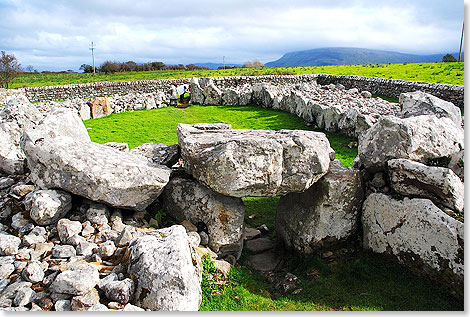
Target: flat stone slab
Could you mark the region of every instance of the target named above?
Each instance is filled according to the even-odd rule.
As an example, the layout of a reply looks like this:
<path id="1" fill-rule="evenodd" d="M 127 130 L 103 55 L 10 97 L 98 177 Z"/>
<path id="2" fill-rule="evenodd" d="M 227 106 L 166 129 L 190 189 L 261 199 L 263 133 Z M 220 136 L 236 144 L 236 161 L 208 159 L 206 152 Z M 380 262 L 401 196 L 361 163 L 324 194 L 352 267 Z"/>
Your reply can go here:
<path id="1" fill-rule="evenodd" d="M 265 237 L 261 238 L 259 238 L 247 241 L 245 245 L 247 249 L 253 252 L 258 253 L 269 250 L 275 247 L 276 243 L 270 239 Z"/>
<path id="2" fill-rule="evenodd" d="M 215 191 L 228 196 L 241 197 L 251 196 L 268 197 L 283 195 L 293 192 L 300 192 L 305 190 L 322 177 L 328 170 L 330 159 L 335 155 L 325 134 L 318 132 L 295 130 L 282 130 L 278 131 L 262 130 L 235 130 L 225 124 L 203 124 L 189 125 L 180 123 L 177 127 L 177 134 L 186 171 L 192 175 L 203 184 Z"/>
<path id="3" fill-rule="evenodd" d="M 274 249 L 272 249 L 262 253 L 254 254 L 256 255 L 251 255 L 247 257 L 247 264 L 251 267 L 256 270 L 265 272 L 274 271 L 280 263 L 282 258 L 276 253 Z"/>

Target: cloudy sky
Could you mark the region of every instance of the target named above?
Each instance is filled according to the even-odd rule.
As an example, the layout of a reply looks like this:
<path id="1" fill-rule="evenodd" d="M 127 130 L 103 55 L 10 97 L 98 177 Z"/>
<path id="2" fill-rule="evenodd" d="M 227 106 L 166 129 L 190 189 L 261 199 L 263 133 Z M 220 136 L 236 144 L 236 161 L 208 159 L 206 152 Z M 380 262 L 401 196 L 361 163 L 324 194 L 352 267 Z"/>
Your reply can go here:
<path id="1" fill-rule="evenodd" d="M 39 70 L 77 70 L 84 63 L 91 64 L 90 41 L 96 43 L 95 60 L 97 65 L 109 60 L 124 62 L 130 60 L 137 62 L 162 61 L 167 64 L 206 62 L 221 62 L 224 55 L 227 63 L 242 63 L 249 60 L 258 59 L 263 62 L 273 61 L 290 51 L 327 47 L 358 47 L 421 54 L 458 52 L 461 28 L 464 17 L 464 1 L 460 0 L 309 0 L 198 0 L 151 1 L 139 0 L 0 0 L 0 49 L 15 55 L 23 66 L 32 65 Z"/>

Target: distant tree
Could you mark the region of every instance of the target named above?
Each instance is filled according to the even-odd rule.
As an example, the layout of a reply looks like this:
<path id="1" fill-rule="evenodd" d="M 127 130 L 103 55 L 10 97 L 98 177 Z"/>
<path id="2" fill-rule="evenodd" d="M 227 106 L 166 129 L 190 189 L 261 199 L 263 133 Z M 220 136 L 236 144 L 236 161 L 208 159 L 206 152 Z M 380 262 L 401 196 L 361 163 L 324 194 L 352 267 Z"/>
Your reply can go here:
<path id="1" fill-rule="evenodd" d="M 25 70 L 28 72 L 32 73 L 33 71 L 34 73 L 34 66 L 33 65 L 29 65 L 27 66 L 26 66 Z"/>
<path id="2" fill-rule="evenodd" d="M 258 60 L 256 58 L 253 62 L 249 61 L 245 62 L 243 65 L 244 68 L 261 68 L 266 66 Z"/>
<path id="3" fill-rule="evenodd" d="M 121 64 L 121 71 L 128 72 L 132 71 L 136 71 L 137 67 L 137 63 L 136 63 L 133 61 L 128 61 L 128 62 Z"/>
<path id="4" fill-rule="evenodd" d="M 12 53 L 12 55 L 6 54 L 6 51 L 1 51 L 0 66 L 0 87 L 8 89 L 10 84 L 18 75 L 18 73 L 22 71 L 21 66 L 18 62 L 16 58 Z"/>
<path id="5" fill-rule="evenodd" d="M 446 54 L 442 59 L 442 62 L 457 62 L 456 58 L 450 54 Z"/>
<path id="6" fill-rule="evenodd" d="M 120 68 L 120 64 L 116 62 L 109 61 L 105 61 L 99 68 L 99 71 L 104 73 L 107 74 L 112 73 L 119 72 Z"/>
<path id="7" fill-rule="evenodd" d="M 156 62 L 150 62 L 149 64 L 153 71 L 154 70 L 162 70 L 164 69 L 166 65 L 162 62 L 154 61 Z"/>
<path id="8" fill-rule="evenodd" d="M 93 73 L 93 67 L 91 65 L 85 64 L 83 64 L 80 66 L 80 70 L 83 70 L 84 73 Z"/>

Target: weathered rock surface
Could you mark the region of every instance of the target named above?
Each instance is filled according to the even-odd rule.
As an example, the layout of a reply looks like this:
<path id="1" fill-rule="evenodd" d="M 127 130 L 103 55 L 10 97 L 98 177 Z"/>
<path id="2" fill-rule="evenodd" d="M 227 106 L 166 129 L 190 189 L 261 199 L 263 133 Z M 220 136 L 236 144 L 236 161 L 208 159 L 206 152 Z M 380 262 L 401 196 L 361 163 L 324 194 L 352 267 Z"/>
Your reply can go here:
<path id="1" fill-rule="evenodd" d="M 203 105 L 205 99 L 204 92 L 199 83 L 199 79 L 197 78 L 192 78 L 191 81 L 190 88 L 190 92 L 191 98 L 190 100 L 191 104 L 196 104 Z"/>
<path id="2" fill-rule="evenodd" d="M 148 159 L 152 162 L 156 164 L 163 165 L 170 167 L 174 165 L 179 160 L 180 156 L 180 150 L 178 144 L 169 145 L 158 143 L 160 144 L 150 143 L 146 143 L 141 145 L 130 150 L 130 153 L 144 157 Z"/>
<path id="3" fill-rule="evenodd" d="M 78 235 L 82 230 L 82 226 L 80 222 L 78 221 L 74 221 L 67 219 L 60 219 L 57 223 L 57 230 L 60 240 L 64 243 L 68 243 L 69 239 L 75 235 Z"/>
<path id="4" fill-rule="evenodd" d="M 303 191 L 309 187 L 327 172 L 331 156 L 334 154 L 325 135 L 317 132 L 292 130 L 269 131 L 265 130 L 235 130 L 222 128 L 218 125 L 206 125 L 206 129 L 202 130 L 196 125 L 178 124 L 177 134 L 186 171 L 194 176 L 199 181 L 213 190 L 222 194 L 235 197 L 254 196 L 274 196 Z"/>
<path id="5" fill-rule="evenodd" d="M 448 118 L 452 120 L 457 127 L 461 126 L 462 121 L 460 108 L 456 107 L 453 103 L 446 101 L 427 93 L 420 91 L 404 93 L 400 94 L 399 101 L 402 108 L 402 116 L 405 118 L 422 115 L 433 115 L 439 118 Z"/>
<path id="6" fill-rule="evenodd" d="M 464 185 L 459 178 L 451 169 L 441 167 L 427 166 L 423 164 L 404 159 L 396 159 L 388 161 L 389 176 L 392 188 L 401 195 L 410 196 L 416 196 L 430 199 L 435 203 L 441 203 L 445 206 L 459 211 L 463 211 L 464 205 Z"/>
<path id="7" fill-rule="evenodd" d="M 129 151 L 129 147 L 127 143 L 112 142 L 108 142 L 103 144 L 104 145 L 108 146 L 123 152 L 127 152 Z"/>
<path id="8" fill-rule="evenodd" d="M 425 164 L 431 159 L 450 155 L 464 148 L 464 137 L 463 130 L 455 125 L 449 118 L 438 118 L 435 116 L 427 115 L 402 119 L 395 117 L 384 117 L 362 135 L 359 141 L 358 153 L 361 161 L 365 168 L 373 170 L 385 169 L 387 160 L 398 158 L 404 158 L 420 162 Z"/>
<path id="9" fill-rule="evenodd" d="M 203 88 L 204 90 L 204 104 L 207 105 L 214 106 L 218 106 L 222 104 L 222 91 L 214 85 L 214 83 L 211 79 L 208 84 Z"/>
<path id="10" fill-rule="evenodd" d="M 143 210 L 156 199 L 169 179 L 170 170 L 166 167 L 152 164 L 145 159 L 129 153 L 121 152 L 106 146 L 91 142 L 79 141 L 75 138 L 59 135 L 54 136 L 47 133 L 50 129 L 47 124 L 42 123 L 34 128 L 25 132 L 22 146 L 27 156 L 28 163 L 31 169 L 31 178 L 40 188 L 60 188 L 64 190 L 98 202 L 103 202 L 116 207 Z M 79 129 L 84 128 L 82 121 L 69 127 L 70 131 L 74 125 Z"/>
<path id="11" fill-rule="evenodd" d="M 362 219 L 364 234 L 364 247 L 378 253 L 385 253 L 393 255 L 402 263 L 415 270 L 419 274 L 426 274 L 443 279 L 449 279 L 463 294 L 464 262 L 464 224 L 450 217 L 437 207 L 429 199 L 410 199 L 406 197 L 402 200 L 396 200 L 384 194 L 370 194 L 364 203 Z"/>
<path id="12" fill-rule="evenodd" d="M 57 221 L 65 216 L 72 206 L 72 198 L 69 193 L 59 190 L 37 190 L 31 194 L 31 202 L 30 217 L 37 225 L 48 225 L 57 223 Z"/>
<path id="13" fill-rule="evenodd" d="M 0 232 L 0 255 L 14 255 L 18 253 L 18 249 L 21 243 L 21 239 L 13 235 L 8 234 L 4 232 Z"/>
<path id="14" fill-rule="evenodd" d="M 202 263 L 191 246 L 184 227 L 177 225 L 168 228 L 160 229 L 132 241 L 129 247 L 129 261 L 128 272 L 133 278 L 135 285 L 134 304 L 145 309 L 158 310 L 197 311 L 202 299 L 200 282 L 202 278 Z"/>
<path id="15" fill-rule="evenodd" d="M 25 96 L 19 96 L 10 100 L 5 107 L 0 108 L 0 172 L 3 172 L 7 174 L 23 174 L 25 170 L 25 156 L 20 146 L 20 141 L 24 130 L 36 124 L 42 119 L 42 115 L 28 100 Z"/>
<path id="16" fill-rule="evenodd" d="M 77 295 L 81 295 L 85 294 L 89 292 L 96 286 L 99 281 L 99 274 L 97 268 L 91 265 L 85 264 L 78 264 L 72 263 L 69 269 L 57 275 L 56 279 L 54 281 L 51 286 L 52 290 L 56 293 L 63 294 Z"/>
<path id="17" fill-rule="evenodd" d="M 338 160 L 331 162 L 329 172 L 321 179 L 304 192 L 300 193 L 294 193 L 281 197 L 277 207 L 276 216 L 276 231 L 284 241 L 287 247 L 292 248 L 302 253 L 308 253 L 326 244 L 331 244 L 348 239 L 357 230 L 364 195 L 359 171 L 345 168 Z"/>
<path id="18" fill-rule="evenodd" d="M 243 202 L 240 198 L 230 197 L 219 194 L 191 179 L 177 178 L 173 178 L 165 188 L 161 196 L 163 208 L 169 216 L 170 215 L 180 222 L 187 220 L 193 223 L 198 223 L 202 222 L 206 225 L 209 238 L 209 245 L 211 249 L 220 254 L 232 254 L 238 259 L 243 246 L 242 238 L 244 229 L 244 218 L 245 210 Z"/>
<path id="19" fill-rule="evenodd" d="M 91 117 L 95 119 L 107 116 L 112 113 L 111 112 L 111 108 L 109 100 L 105 97 L 96 97 L 88 102 L 89 107 L 90 105 L 91 111 Z"/>

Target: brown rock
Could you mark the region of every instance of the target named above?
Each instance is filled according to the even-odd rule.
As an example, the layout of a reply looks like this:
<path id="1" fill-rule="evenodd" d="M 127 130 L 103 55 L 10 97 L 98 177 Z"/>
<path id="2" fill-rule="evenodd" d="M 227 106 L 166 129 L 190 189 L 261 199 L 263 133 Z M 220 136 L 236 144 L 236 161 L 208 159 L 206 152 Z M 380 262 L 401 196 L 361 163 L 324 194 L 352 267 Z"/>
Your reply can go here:
<path id="1" fill-rule="evenodd" d="M 91 114 L 92 118 L 99 118 L 107 116 L 111 113 L 111 109 L 110 104 L 107 98 L 105 97 L 97 97 L 95 98 L 90 100 L 88 103 L 91 109 Z"/>
<path id="2" fill-rule="evenodd" d="M 83 295 L 73 297 L 71 303 L 71 304 L 72 311 L 81 311 L 86 310 L 94 305 L 101 303 L 99 302 L 100 298 L 98 292 L 94 287 L 91 291 Z"/>

